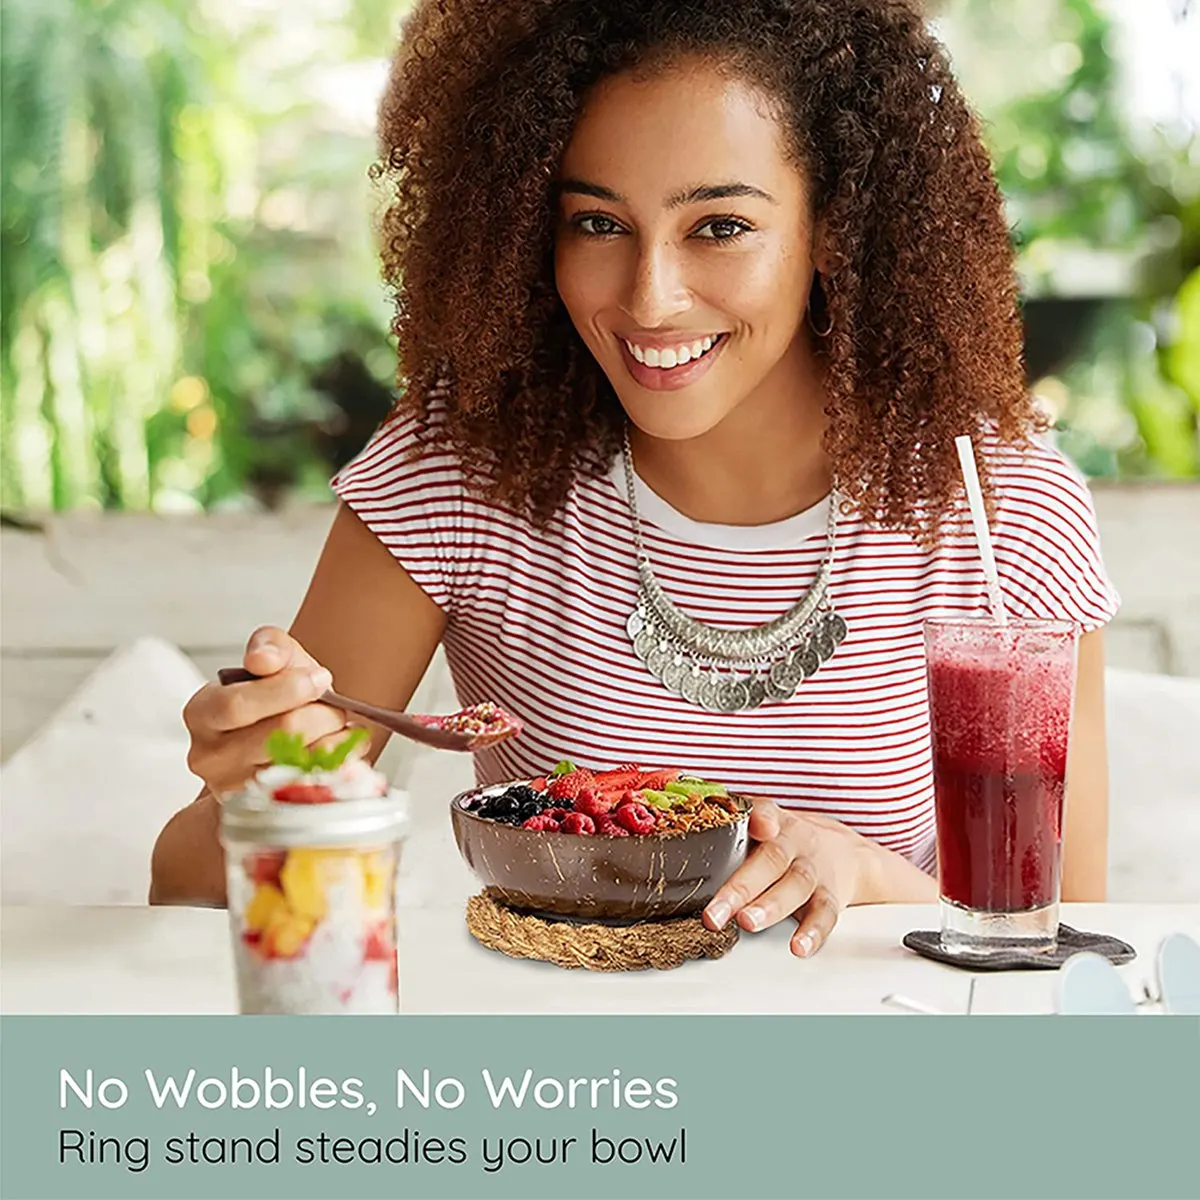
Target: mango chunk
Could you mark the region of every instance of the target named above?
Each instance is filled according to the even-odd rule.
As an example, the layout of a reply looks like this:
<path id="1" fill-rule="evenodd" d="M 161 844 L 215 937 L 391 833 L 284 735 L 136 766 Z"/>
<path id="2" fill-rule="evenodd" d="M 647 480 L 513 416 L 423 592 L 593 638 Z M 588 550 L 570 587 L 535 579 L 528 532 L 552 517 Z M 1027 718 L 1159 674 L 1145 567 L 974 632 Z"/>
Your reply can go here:
<path id="1" fill-rule="evenodd" d="M 304 944 L 314 929 L 316 921 L 291 914 L 284 910 L 280 910 L 264 932 L 264 940 L 268 953 L 274 957 L 289 958 L 294 957 Z"/>
<path id="2" fill-rule="evenodd" d="M 258 932 L 264 930 L 270 923 L 277 912 L 286 912 L 287 904 L 283 892 L 273 884 L 263 883 L 257 886 L 253 895 L 245 910 L 244 921 L 247 931 Z"/>
<path id="3" fill-rule="evenodd" d="M 352 887 L 361 899 L 363 884 L 363 871 L 357 851 L 300 848 L 290 851 L 281 873 L 281 883 L 289 906 L 294 913 L 318 921 L 324 918 L 327 910 L 327 891 L 331 886 L 344 885 Z"/>

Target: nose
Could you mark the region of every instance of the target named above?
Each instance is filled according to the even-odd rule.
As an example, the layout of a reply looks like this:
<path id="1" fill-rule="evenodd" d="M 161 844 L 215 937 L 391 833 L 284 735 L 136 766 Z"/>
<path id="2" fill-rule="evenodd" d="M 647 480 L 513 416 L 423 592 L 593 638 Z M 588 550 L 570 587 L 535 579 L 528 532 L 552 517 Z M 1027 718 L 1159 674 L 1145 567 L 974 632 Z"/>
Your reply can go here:
<path id="1" fill-rule="evenodd" d="M 665 324 L 691 307 L 692 300 L 680 262 L 670 246 L 659 243 L 651 243 L 640 246 L 633 267 L 625 302 L 622 306 L 629 317 L 642 328 L 651 329 Z"/>

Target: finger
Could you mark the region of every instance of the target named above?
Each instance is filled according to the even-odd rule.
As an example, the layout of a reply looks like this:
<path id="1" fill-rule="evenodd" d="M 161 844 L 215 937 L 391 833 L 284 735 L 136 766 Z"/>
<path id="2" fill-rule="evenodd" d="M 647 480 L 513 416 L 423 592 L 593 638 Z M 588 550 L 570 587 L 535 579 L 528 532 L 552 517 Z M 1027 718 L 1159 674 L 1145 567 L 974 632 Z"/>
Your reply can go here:
<path id="1" fill-rule="evenodd" d="M 199 745 L 189 760 L 190 768 L 212 785 L 226 788 L 240 784 L 253 772 L 270 761 L 266 746 L 271 734 L 277 729 L 300 734 L 308 746 L 344 732 L 346 721 L 343 711 L 326 705 L 312 703 L 265 719 L 251 726 L 221 734 L 210 746 Z"/>
<path id="2" fill-rule="evenodd" d="M 203 732 L 226 732 L 251 728 L 259 723 L 316 701 L 331 685 L 331 674 L 323 667 L 286 668 L 257 681 L 205 689 L 194 698 L 186 718 L 190 728 Z"/>
<path id="3" fill-rule="evenodd" d="M 779 836 L 782 824 L 782 814 L 778 805 L 768 800 L 756 799 L 751 810 L 748 826 L 749 835 L 754 840 L 760 842 L 770 841 Z"/>
<path id="4" fill-rule="evenodd" d="M 362 728 L 370 732 L 367 726 L 355 723 L 346 723 L 338 730 L 311 743 L 314 748 L 326 750 L 331 750 L 335 748 L 352 732 L 357 729 Z M 371 753 L 371 739 L 368 737 L 352 749 L 348 756 L 348 760 L 364 758 Z"/>
<path id="5" fill-rule="evenodd" d="M 718 891 L 705 910 L 704 919 L 711 929 L 720 930 L 734 916 L 786 873 L 795 855 L 786 837 L 781 836 L 754 846 L 746 860 Z"/>
<path id="6" fill-rule="evenodd" d="M 315 667 L 320 666 L 289 633 L 275 626 L 263 626 L 256 630 L 249 638 L 243 658 L 243 667 L 257 675 L 268 676 L 288 668 Z"/>
<path id="7" fill-rule="evenodd" d="M 796 858 L 790 864 L 782 876 L 770 886 L 751 904 L 741 910 L 737 917 L 739 924 L 748 931 L 755 932 L 765 929 L 794 914 L 812 898 L 819 885 L 819 875 L 813 862 L 806 858 Z"/>
<path id="8" fill-rule="evenodd" d="M 816 888 L 807 904 L 797 915 L 798 927 L 792 937 L 790 945 L 792 953 L 800 957 L 808 957 L 817 952 L 829 937 L 840 915 L 841 906 L 836 897 L 822 884 Z"/>

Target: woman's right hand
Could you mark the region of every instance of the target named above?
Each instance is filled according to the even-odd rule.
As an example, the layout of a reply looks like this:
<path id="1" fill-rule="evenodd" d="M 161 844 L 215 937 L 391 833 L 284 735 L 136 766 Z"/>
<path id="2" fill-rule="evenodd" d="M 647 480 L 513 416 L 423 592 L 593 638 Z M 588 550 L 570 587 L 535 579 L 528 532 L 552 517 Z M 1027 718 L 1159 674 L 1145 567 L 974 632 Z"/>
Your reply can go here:
<path id="1" fill-rule="evenodd" d="M 331 673 L 314 660 L 299 642 L 282 629 L 268 626 L 258 629 L 249 640 L 243 659 L 244 668 L 261 678 L 254 681 L 223 686 L 212 682 L 196 693 L 184 708 L 184 721 L 191 739 L 187 765 L 215 796 L 235 788 L 267 762 L 266 741 L 276 728 L 302 734 L 307 745 L 317 743 L 346 728 L 346 713 L 315 701 L 332 685 Z"/>

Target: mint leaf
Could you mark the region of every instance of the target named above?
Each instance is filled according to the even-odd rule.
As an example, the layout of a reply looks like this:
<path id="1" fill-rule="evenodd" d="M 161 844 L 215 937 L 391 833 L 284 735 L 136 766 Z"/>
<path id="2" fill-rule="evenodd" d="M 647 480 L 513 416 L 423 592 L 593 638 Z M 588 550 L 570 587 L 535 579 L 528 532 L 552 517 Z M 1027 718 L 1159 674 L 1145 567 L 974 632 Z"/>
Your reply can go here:
<path id="1" fill-rule="evenodd" d="M 302 734 L 287 732 L 283 730 L 274 730 L 268 739 L 266 749 L 272 764 L 279 766 L 293 766 L 305 771 L 310 769 L 311 758 Z"/>
<path id="2" fill-rule="evenodd" d="M 345 738 L 335 746 L 328 748 L 314 749 L 311 753 L 317 767 L 326 770 L 334 770 L 341 766 L 347 759 L 352 751 L 368 737 L 368 731 L 363 728 L 356 728 Z"/>
<path id="3" fill-rule="evenodd" d="M 576 770 L 575 765 L 567 760 L 563 760 L 556 765 L 552 772 L 552 776 L 559 776 L 571 773 Z"/>

